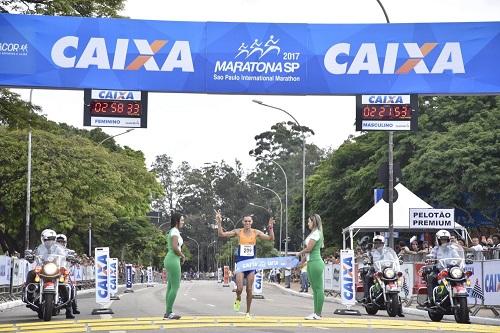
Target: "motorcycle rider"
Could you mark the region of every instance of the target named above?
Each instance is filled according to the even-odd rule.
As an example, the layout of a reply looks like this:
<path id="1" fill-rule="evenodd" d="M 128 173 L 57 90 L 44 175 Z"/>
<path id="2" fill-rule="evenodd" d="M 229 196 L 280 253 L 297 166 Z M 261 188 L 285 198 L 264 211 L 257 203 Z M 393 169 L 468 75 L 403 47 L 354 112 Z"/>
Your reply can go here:
<path id="1" fill-rule="evenodd" d="M 448 246 L 450 244 L 451 238 L 450 232 L 446 230 L 439 230 L 436 234 L 436 241 L 437 245 L 432 249 L 430 254 L 427 257 L 432 260 L 443 258 L 454 258 L 459 256 L 454 247 Z M 441 268 L 434 264 L 433 266 L 427 269 L 427 273 L 426 280 L 427 286 L 428 300 L 424 305 L 428 307 L 434 305 L 433 298 L 433 292 L 434 288 L 438 286 L 438 282 L 437 277 Z"/>
<path id="2" fill-rule="evenodd" d="M 62 234 L 57 234 L 56 239 L 57 244 L 58 244 L 65 249 L 67 260 L 71 262 L 73 264 L 77 264 L 79 263 L 76 257 L 76 252 L 68 248 L 67 247 L 67 239 L 66 235 Z M 72 281 L 70 281 L 71 292 L 73 297 L 72 298 L 71 306 L 72 308 L 73 314 L 80 314 L 80 312 L 77 307 L 77 303 L 76 298 L 77 297 L 76 288 Z"/>
<path id="3" fill-rule="evenodd" d="M 375 262 L 381 258 L 383 251 L 385 239 L 382 235 L 377 235 L 372 239 L 373 247 L 371 251 L 367 253 L 371 263 Z M 373 278 L 374 270 L 372 266 L 367 272 L 363 278 L 363 288 L 364 294 L 363 303 L 369 303 L 370 299 L 369 294 L 370 288 L 374 283 Z"/>
<path id="4" fill-rule="evenodd" d="M 385 238 L 381 235 L 375 235 L 372 240 L 373 244 L 373 248 L 369 253 L 370 261 L 372 264 L 376 262 L 384 259 Z M 370 289 L 372 285 L 373 287 L 374 281 L 374 275 L 375 271 L 372 266 L 367 272 L 363 279 L 363 285 L 364 297 L 362 302 L 366 303 L 370 303 Z M 397 315 L 400 317 L 404 317 L 404 314 L 402 312 L 402 307 Z"/>
<path id="5" fill-rule="evenodd" d="M 64 256 L 66 256 L 66 250 L 56 243 L 56 238 L 57 234 L 54 230 L 50 229 L 46 229 L 42 231 L 40 239 L 42 243 L 36 248 L 34 252 L 27 250 L 25 254 L 25 257 L 30 263 L 34 261 L 37 256 L 43 257 L 49 254 Z M 30 270 L 27 275 L 26 286 L 31 283 L 34 283 L 36 274 L 34 270 Z M 64 286 L 60 286 L 59 291 L 63 299 L 67 300 L 70 295 L 67 290 Z M 71 309 L 71 302 L 66 305 L 66 319 L 74 319 Z M 33 294 L 28 293 L 28 300 L 33 303 Z M 28 303 L 28 307 L 32 308 Z"/>

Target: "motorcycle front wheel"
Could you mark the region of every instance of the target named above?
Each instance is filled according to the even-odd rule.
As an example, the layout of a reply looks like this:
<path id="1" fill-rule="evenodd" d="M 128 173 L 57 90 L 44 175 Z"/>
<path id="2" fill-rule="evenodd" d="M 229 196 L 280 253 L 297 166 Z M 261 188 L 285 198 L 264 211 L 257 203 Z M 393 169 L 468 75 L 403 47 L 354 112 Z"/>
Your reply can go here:
<path id="1" fill-rule="evenodd" d="M 387 303 L 386 308 L 387 306 L 387 312 L 390 317 L 394 317 L 397 315 L 400 310 L 401 305 L 400 304 L 399 298 L 399 294 L 395 293 L 390 293 L 392 294 L 387 294 Z"/>
<path id="2" fill-rule="evenodd" d="M 457 305 L 454 312 L 454 316 L 457 323 L 463 323 L 468 324 L 470 323 L 469 310 L 467 306 L 467 299 L 464 297 L 460 297 L 462 298 L 458 298 L 456 303 Z"/>
<path id="3" fill-rule="evenodd" d="M 445 314 L 436 312 L 428 311 L 428 314 L 430 318 L 433 322 L 440 322 L 443 318 L 444 315 Z"/>
<path id="4" fill-rule="evenodd" d="M 378 309 L 377 305 L 373 304 L 367 304 L 365 305 L 365 309 L 367 313 L 367 314 L 371 315 L 375 315 L 378 311 Z"/>
<path id="5" fill-rule="evenodd" d="M 44 301 L 42 305 L 42 309 L 43 319 L 45 321 L 50 321 L 52 317 L 54 305 L 54 301 L 55 295 L 50 293 L 44 295 Z"/>

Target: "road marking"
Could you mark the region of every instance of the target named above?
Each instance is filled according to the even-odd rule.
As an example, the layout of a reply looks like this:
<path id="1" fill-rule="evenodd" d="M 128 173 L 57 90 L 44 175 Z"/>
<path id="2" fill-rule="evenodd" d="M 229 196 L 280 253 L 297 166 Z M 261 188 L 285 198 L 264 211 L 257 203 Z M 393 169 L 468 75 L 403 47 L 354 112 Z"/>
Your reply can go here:
<path id="1" fill-rule="evenodd" d="M 11 331 L 35 333 L 91 332 L 102 331 L 110 331 L 115 333 L 131 331 L 150 330 L 207 328 L 215 327 L 219 328 L 252 327 L 258 328 L 287 327 L 299 329 L 303 327 L 308 327 L 321 329 L 340 328 L 356 328 L 388 330 L 395 329 L 399 330 L 442 331 L 486 333 L 500 333 L 500 326 L 471 324 L 467 325 L 446 322 L 442 323 L 409 320 L 401 321 L 390 319 L 366 318 L 355 318 L 325 317 L 321 320 L 309 321 L 301 317 L 269 316 L 252 316 L 252 320 L 247 320 L 244 316 L 239 315 L 235 316 L 183 316 L 180 320 L 172 321 L 165 321 L 160 317 L 118 318 L 74 320 L 11 324 L 10 326 L 4 325 L 0 328 L 0 332 Z"/>
<path id="2" fill-rule="evenodd" d="M 191 300 L 196 301 L 198 300 L 195 298 L 191 298 Z"/>
<path id="3" fill-rule="evenodd" d="M 215 305 L 211 304 L 206 304 L 211 307 L 215 307 Z"/>

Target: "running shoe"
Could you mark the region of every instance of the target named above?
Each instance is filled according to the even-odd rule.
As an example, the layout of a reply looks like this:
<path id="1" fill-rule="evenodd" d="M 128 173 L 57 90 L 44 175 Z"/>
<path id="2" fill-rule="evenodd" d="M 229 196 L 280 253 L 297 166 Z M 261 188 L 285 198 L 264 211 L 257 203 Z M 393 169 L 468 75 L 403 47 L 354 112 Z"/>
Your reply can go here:
<path id="1" fill-rule="evenodd" d="M 173 313 L 167 314 L 165 314 L 163 318 L 165 320 L 177 320 L 181 318 L 181 316 L 176 314 L 172 312 Z"/>
<path id="2" fill-rule="evenodd" d="M 246 321 L 247 320 L 251 320 L 252 318 L 250 314 L 251 313 L 246 313 L 245 316 Z"/>
<path id="3" fill-rule="evenodd" d="M 233 307 L 234 311 L 239 312 L 240 310 L 241 301 L 239 300 L 235 300 Z"/>
<path id="4" fill-rule="evenodd" d="M 320 320 L 321 318 L 321 316 L 316 315 L 318 314 L 313 313 L 303 319 L 308 320 Z"/>

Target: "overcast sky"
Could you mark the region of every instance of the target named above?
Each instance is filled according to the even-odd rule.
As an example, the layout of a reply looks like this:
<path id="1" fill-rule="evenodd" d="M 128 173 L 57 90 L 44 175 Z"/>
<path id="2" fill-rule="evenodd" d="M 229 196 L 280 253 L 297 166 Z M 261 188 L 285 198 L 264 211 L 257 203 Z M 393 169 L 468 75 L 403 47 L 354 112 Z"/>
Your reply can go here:
<path id="1" fill-rule="evenodd" d="M 313 129 L 316 135 L 308 139 L 322 148 L 337 147 L 351 134 L 355 134 L 355 97 L 299 96 L 259 96 L 149 93 L 148 129 L 137 129 L 115 139 L 118 143 L 144 152 L 148 168 L 156 156 L 164 153 L 170 155 L 176 163 L 187 161 L 193 166 L 200 166 L 207 162 L 225 160 L 231 163 L 236 159 L 241 160 L 245 169 L 250 170 L 255 164 L 247 152 L 255 146 L 254 136 L 269 129 L 276 122 L 289 120 L 285 114 L 253 103 L 251 99 L 259 99 L 266 103 L 285 109 L 294 115 L 300 123 Z M 386 19 L 375 0 L 349 0 L 343 1 L 321 0 L 191 0 L 174 1 L 128 0 L 123 14 L 133 19 L 185 21 L 267 22 L 308 23 L 384 23 Z M 500 21 L 500 0 L 382 0 L 392 22 L 447 22 Z M 32 102 L 42 107 L 49 120 L 66 123 L 83 129 L 83 91 L 34 90 Z M 103 130 L 112 136 L 125 129 L 108 129 Z M 28 90 L 15 90 L 28 100 Z"/>

